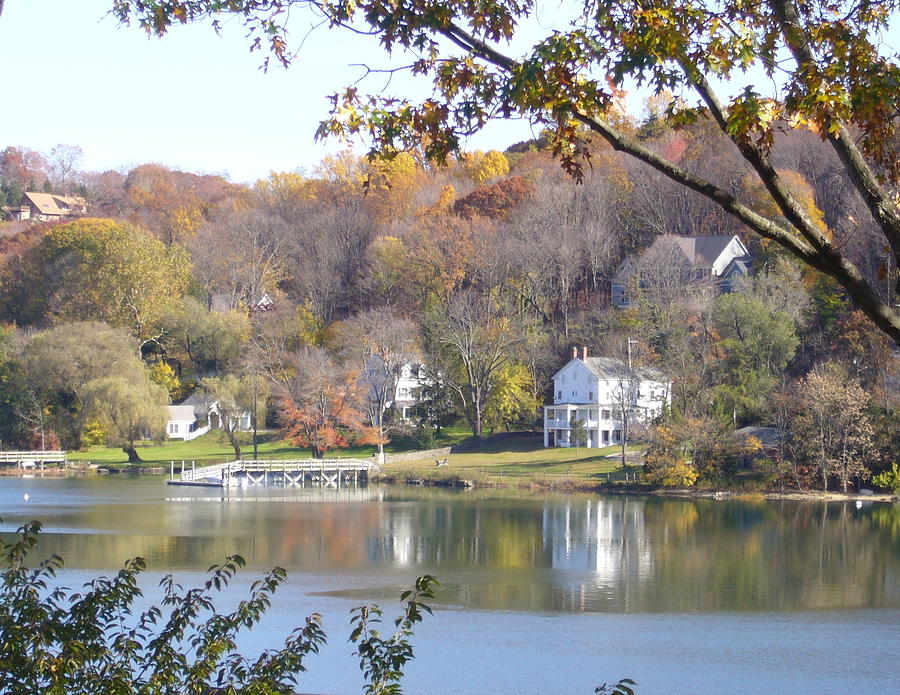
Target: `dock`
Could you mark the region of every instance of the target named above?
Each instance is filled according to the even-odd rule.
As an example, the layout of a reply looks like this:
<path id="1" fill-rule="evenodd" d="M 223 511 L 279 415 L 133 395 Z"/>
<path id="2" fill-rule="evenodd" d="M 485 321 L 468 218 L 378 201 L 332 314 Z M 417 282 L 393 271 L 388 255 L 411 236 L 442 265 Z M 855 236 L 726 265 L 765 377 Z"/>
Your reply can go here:
<path id="1" fill-rule="evenodd" d="M 356 485 L 367 480 L 370 471 L 379 467 L 375 459 L 336 458 L 332 459 L 263 460 L 241 460 L 198 467 L 192 461 L 189 469 L 182 461 L 180 472 L 176 472 L 176 463 L 171 461 L 169 485 L 212 487 L 241 487 L 263 485 L 280 485 L 304 487 L 308 484 L 312 486 L 327 486 Z"/>

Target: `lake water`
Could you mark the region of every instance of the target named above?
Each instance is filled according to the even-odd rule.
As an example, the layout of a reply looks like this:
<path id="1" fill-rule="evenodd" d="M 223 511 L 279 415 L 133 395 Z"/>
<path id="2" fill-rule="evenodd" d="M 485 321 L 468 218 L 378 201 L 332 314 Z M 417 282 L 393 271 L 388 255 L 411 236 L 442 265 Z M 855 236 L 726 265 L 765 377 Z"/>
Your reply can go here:
<path id="1" fill-rule="evenodd" d="M 375 601 L 392 617 L 399 608 L 398 596 L 419 574 L 434 574 L 442 582 L 430 616 L 415 634 L 416 659 L 408 670 L 403 689 L 412 695 L 590 695 L 597 685 L 629 676 L 638 682 L 638 694 L 900 692 L 900 506 L 747 501 L 680 500 L 584 495 L 522 495 L 501 491 L 459 491 L 375 486 L 337 490 L 267 487 L 227 490 L 165 486 L 159 479 L 96 477 L 59 479 L 0 478 L 0 530 L 9 532 L 33 517 L 46 524 L 39 554 L 59 553 L 67 562 L 62 580 L 70 586 L 119 568 L 126 559 L 139 554 L 149 561 L 142 587 L 153 600 L 158 579 L 171 572 L 185 585 L 200 583 L 207 566 L 237 552 L 249 561 L 241 582 L 228 588 L 224 601 L 236 602 L 260 572 L 279 564 L 289 576 L 263 626 L 246 637 L 241 646 L 248 652 L 274 646 L 311 611 L 324 614 L 329 646 L 309 660 L 301 691 L 339 695 L 359 692 L 362 680 L 347 641 L 349 609 Z"/>

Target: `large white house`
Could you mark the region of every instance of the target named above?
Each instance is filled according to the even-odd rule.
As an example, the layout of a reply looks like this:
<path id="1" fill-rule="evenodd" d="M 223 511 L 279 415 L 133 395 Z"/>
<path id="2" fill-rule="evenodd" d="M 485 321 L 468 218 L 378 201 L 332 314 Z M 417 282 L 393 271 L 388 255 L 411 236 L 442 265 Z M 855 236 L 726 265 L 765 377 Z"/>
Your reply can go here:
<path id="1" fill-rule="evenodd" d="M 591 448 L 608 446 L 621 443 L 626 422 L 622 416 L 627 416 L 627 423 L 647 422 L 660 414 L 670 402 L 671 382 L 658 370 L 645 367 L 630 368 L 626 362 L 612 358 L 588 357 L 586 348 L 573 348 L 572 359 L 554 375 L 553 403 L 544 407 L 544 446 L 570 447 L 577 444 Z M 585 431 L 585 440 L 576 443 L 571 433 L 577 422 Z"/>

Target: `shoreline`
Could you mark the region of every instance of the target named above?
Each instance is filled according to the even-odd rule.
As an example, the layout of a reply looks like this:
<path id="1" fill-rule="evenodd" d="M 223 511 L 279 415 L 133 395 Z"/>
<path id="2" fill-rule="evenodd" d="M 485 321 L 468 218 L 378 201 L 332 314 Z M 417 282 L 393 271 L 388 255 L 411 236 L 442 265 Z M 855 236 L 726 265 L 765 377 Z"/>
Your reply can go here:
<path id="1" fill-rule="evenodd" d="M 607 484 L 596 484 L 574 479 L 549 481 L 536 477 L 510 481 L 468 479 L 461 477 L 435 478 L 426 476 L 412 477 L 407 474 L 395 475 L 387 471 L 372 477 L 372 482 L 412 486 L 435 487 L 448 487 L 472 489 L 516 489 L 570 493 L 588 493 L 618 495 L 640 495 L 688 499 L 739 500 L 757 499 L 779 501 L 847 502 L 852 501 L 888 503 L 900 503 L 900 495 L 889 493 L 862 494 L 857 492 L 844 492 L 815 490 L 803 491 L 749 491 L 722 489 L 661 488 L 627 483 Z M 89 475 L 101 475 L 112 472 L 94 464 L 67 468 L 24 469 L 20 468 L 0 468 L 0 477 L 54 478 Z M 167 474 L 158 467 L 142 470 L 139 466 L 131 470 L 116 470 L 116 474 L 150 476 L 157 475 L 164 478 Z"/>

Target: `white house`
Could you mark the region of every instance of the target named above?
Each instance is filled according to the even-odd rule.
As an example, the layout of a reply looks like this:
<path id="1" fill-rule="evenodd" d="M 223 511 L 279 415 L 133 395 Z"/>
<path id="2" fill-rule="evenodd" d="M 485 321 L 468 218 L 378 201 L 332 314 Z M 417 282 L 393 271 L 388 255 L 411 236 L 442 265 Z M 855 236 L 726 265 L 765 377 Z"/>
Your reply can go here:
<path id="1" fill-rule="evenodd" d="M 619 267 L 611 285 L 611 301 L 617 307 L 629 306 L 634 299 L 629 295 L 636 289 L 664 278 L 668 281 L 676 280 L 682 283 L 710 282 L 719 292 L 730 292 L 733 288 L 735 278 L 748 276 L 751 259 L 747 249 L 737 235 L 685 236 L 664 235 L 659 237 L 636 259 L 626 259 Z"/>
<path id="2" fill-rule="evenodd" d="M 573 348 L 572 359 L 554 375 L 553 403 L 544 407 L 544 446 L 568 447 L 577 445 L 572 436 L 573 425 L 581 422 L 586 432 L 586 441 L 581 443 L 588 448 L 603 447 L 621 443 L 624 429 L 623 412 L 627 415 L 627 423 L 646 422 L 659 415 L 670 402 L 671 382 L 658 370 L 645 367 L 629 368 L 627 363 L 612 358 L 588 357 L 586 348 Z"/>
<path id="3" fill-rule="evenodd" d="M 180 439 L 188 441 L 198 436 L 197 431 L 197 418 L 194 411 L 194 407 L 189 405 L 167 405 L 168 419 L 166 427 L 166 434 L 169 439 Z"/>
<path id="4" fill-rule="evenodd" d="M 196 392 L 179 404 L 167 406 L 169 415 L 166 431 L 169 439 L 182 439 L 189 441 L 206 433 L 212 429 L 221 429 L 220 415 L 217 402 L 207 399 L 202 393 Z M 236 430 L 241 431 L 250 431 L 252 427 L 252 416 L 250 412 L 244 412 L 239 415 Z M 198 420 L 206 420 L 206 425 L 198 426 Z"/>
<path id="5" fill-rule="evenodd" d="M 411 416 L 411 411 L 420 401 L 418 394 L 418 389 L 429 381 L 426 375 L 424 366 L 420 364 L 408 363 L 402 366 L 398 378 L 393 400 L 386 405 L 394 408 L 401 419 L 406 420 Z"/>

